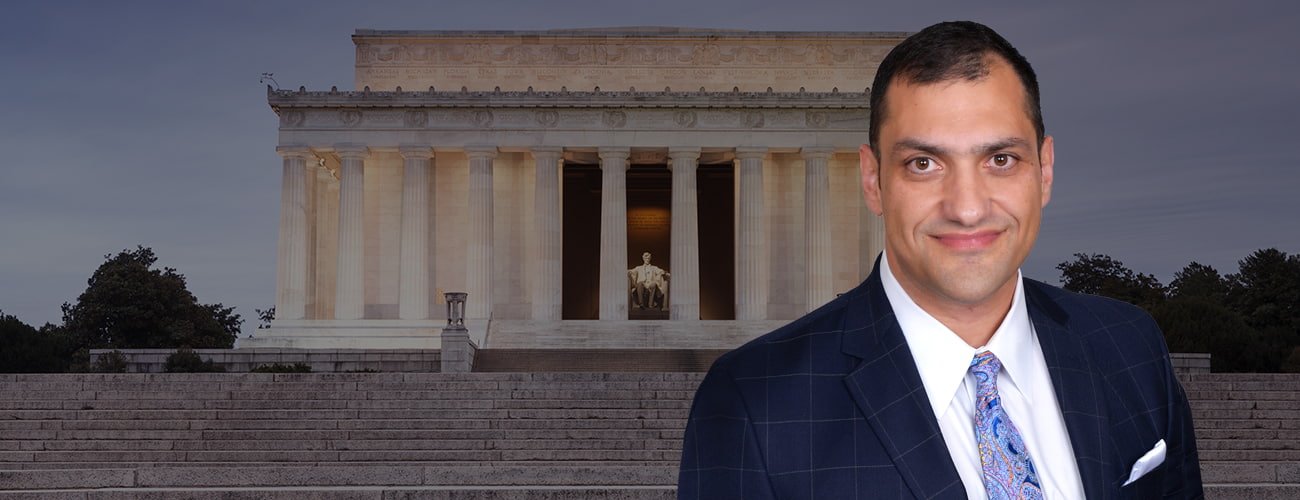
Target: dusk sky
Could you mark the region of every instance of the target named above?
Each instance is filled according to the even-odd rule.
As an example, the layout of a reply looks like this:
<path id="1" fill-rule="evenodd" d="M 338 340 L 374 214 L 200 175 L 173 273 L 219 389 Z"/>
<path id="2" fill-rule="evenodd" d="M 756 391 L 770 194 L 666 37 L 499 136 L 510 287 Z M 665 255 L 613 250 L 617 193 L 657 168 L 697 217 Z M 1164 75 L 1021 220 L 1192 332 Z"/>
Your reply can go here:
<path id="1" fill-rule="evenodd" d="M 257 325 L 255 310 L 274 302 L 281 162 L 276 152 L 278 119 L 268 105 L 259 74 L 269 72 L 282 88 L 351 89 L 355 54 L 350 37 L 356 29 L 449 30 L 512 30 L 644 26 L 790 31 L 915 31 L 938 21 L 968 19 L 989 24 L 1017 46 L 1039 73 L 1047 131 L 1056 141 L 1055 185 L 1037 245 L 1023 268 L 1027 276 L 1058 284 L 1056 265 L 1078 252 L 1107 254 L 1168 284 L 1174 273 L 1193 260 L 1235 273 L 1238 261 L 1260 247 L 1300 253 L 1300 6 L 1294 2 L 1089 2 L 1085 7 L 1039 2 L 1027 7 L 999 2 L 893 2 L 789 0 L 623 2 L 619 1 L 189 1 L 121 2 L 52 0 L 7 2 L 0 18 L 0 308 L 32 326 L 61 321 L 60 304 L 75 301 L 104 256 L 141 245 L 154 248 L 160 265 L 178 268 L 201 303 L 221 302 L 245 317 L 245 335 Z"/>

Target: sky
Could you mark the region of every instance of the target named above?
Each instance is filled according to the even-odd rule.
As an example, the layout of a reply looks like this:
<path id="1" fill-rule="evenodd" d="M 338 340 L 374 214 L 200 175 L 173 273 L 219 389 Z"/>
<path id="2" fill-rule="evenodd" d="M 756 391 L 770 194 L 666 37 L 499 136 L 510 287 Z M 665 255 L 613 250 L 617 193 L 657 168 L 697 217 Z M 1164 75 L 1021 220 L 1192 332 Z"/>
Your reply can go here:
<path id="1" fill-rule="evenodd" d="M 983 22 L 1001 33 L 1030 60 L 1039 76 L 1046 127 L 1056 144 L 1055 184 L 1035 249 L 1022 268 L 1026 276 L 1058 284 L 1056 265 L 1081 252 L 1106 254 L 1167 283 L 1192 260 L 1234 273 L 1239 260 L 1262 247 L 1300 254 L 1300 5 L 1294 2 L 1097 2 L 1068 6 L 1057 3 L 784 0 L 627 2 L 616 0 L 336 1 L 21 1 L 7 4 L 0 19 L 0 310 L 32 325 L 61 322 L 60 305 L 75 300 L 105 256 L 141 245 L 154 249 L 160 265 L 177 268 L 201 303 L 222 303 L 244 316 L 246 334 L 257 324 L 255 313 L 274 304 L 281 166 L 276 150 L 278 119 L 268 105 L 260 74 L 271 72 L 281 88 L 352 88 L 355 51 L 350 37 L 356 29 L 433 30 L 510 30 L 650 26 L 786 31 L 915 31 L 939 21 L 965 19 Z"/>

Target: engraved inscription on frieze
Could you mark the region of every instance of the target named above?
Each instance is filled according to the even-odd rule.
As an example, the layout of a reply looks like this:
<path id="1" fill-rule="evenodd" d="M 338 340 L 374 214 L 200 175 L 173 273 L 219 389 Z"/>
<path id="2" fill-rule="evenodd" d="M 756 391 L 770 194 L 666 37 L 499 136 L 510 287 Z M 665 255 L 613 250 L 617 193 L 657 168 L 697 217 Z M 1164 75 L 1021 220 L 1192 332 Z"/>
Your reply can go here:
<path id="1" fill-rule="evenodd" d="M 464 86 L 472 90 L 522 90 L 531 86 L 540 91 L 558 91 L 562 86 L 574 90 L 590 90 L 596 87 L 611 90 L 676 88 L 693 90 L 703 87 L 716 91 L 738 87 L 743 91 L 761 91 L 771 86 L 777 92 L 793 91 L 802 86 L 817 93 L 836 88 L 857 91 L 867 88 L 880 60 L 903 36 L 871 34 L 764 33 L 708 31 L 689 36 L 661 36 L 651 31 L 621 30 L 620 35 L 540 32 L 492 33 L 408 32 L 388 34 L 380 30 L 356 35 L 356 86 L 388 91 L 398 86 L 409 89 L 455 89 Z"/>
<path id="2" fill-rule="evenodd" d="M 488 110 L 476 110 L 471 113 L 471 123 L 477 127 L 485 128 L 491 125 L 494 120 L 493 113 Z"/>
<path id="3" fill-rule="evenodd" d="M 677 111 L 674 115 L 674 122 L 679 126 L 683 128 L 693 128 L 697 122 L 697 117 L 695 112 L 690 110 L 683 110 L 681 111 Z"/>
<path id="4" fill-rule="evenodd" d="M 611 110 L 604 113 L 602 117 L 602 123 L 608 127 L 613 128 L 621 128 L 626 124 L 627 120 L 626 114 L 622 111 L 616 110 Z"/>
<path id="5" fill-rule="evenodd" d="M 405 126 L 409 128 L 424 128 L 428 123 L 428 112 L 421 110 L 412 110 L 405 113 Z"/>
<path id="6" fill-rule="evenodd" d="M 347 127 L 355 127 L 361 123 L 362 117 L 362 112 L 358 110 L 342 110 L 339 114 L 339 118 L 343 125 Z"/>
<path id="7" fill-rule="evenodd" d="M 549 128 L 553 127 L 558 123 L 559 115 L 556 111 L 550 110 L 545 110 L 543 111 L 537 111 L 535 115 L 535 121 L 544 128 Z"/>

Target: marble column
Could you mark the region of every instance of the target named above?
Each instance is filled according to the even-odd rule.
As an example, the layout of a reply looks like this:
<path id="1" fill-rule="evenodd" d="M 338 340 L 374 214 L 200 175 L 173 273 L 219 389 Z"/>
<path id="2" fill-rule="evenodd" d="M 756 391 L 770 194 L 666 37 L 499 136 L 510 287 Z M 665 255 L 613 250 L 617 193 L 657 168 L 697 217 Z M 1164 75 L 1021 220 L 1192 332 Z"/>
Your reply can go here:
<path id="1" fill-rule="evenodd" d="M 671 160 L 669 167 L 672 171 L 671 238 L 671 257 L 673 262 L 669 288 L 672 292 L 670 302 L 670 320 L 700 320 L 699 242 L 698 223 L 698 200 L 696 176 L 700 148 L 670 148 L 669 153 Z"/>
<path id="2" fill-rule="evenodd" d="M 308 162 L 315 160 L 315 156 L 305 145 L 278 146 L 277 151 L 283 159 L 282 189 L 277 271 L 277 291 L 275 303 L 277 318 L 294 320 L 305 319 L 308 288 L 310 222 L 309 191 L 313 186 L 314 170 L 307 169 Z"/>
<path id="3" fill-rule="evenodd" d="M 466 261 L 466 290 L 468 294 L 466 305 L 467 317 L 473 319 L 490 319 L 492 306 L 493 216 L 493 161 L 497 154 L 497 147 L 489 145 L 469 145 L 464 148 L 469 161 L 469 189 L 468 198 L 469 212 L 467 222 L 468 245 Z"/>
<path id="4" fill-rule="evenodd" d="M 630 149 L 625 148 L 599 148 L 598 153 L 601 160 L 602 184 L 600 271 L 599 320 L 628 320 L 627 308 L 629 300 L 627 241 L 626 173 Z"/>
<path id="5" fill-rule="evenodd" d="M 740 147 L 735 150 L 739 164 L 739 227 L 736 254 L 736 320 L 767 320 L 768 283 L 766 223 L 764 201 L 763 162 L 768 150 L 762 147 Z"/>
<path id="6" fill-rule="evenodd" d="M 563 148 L 555 146 L 538 146 L 530 149 L 535 162 L 535 202 L 533 222 L 538 252 L 535 258 L 537 266 L 532 292 L 533 319 L 541 321 L 559 321 L 562 316 L 562 219 L 560 189 L 560 170 Z"/>
<path id="7" fill-rule="evenodd" d="M 333 148 L 340 161 L 339 176 L 340 182 L 338 212 L 339 217 L 335 312 L 335 319 L 360 319 L 364 317 L 364 163 L 369 151 L 364 145 L 350 144 L 340 144 Z"/>
<path id="8" fill-rule="evenodd" d="M 827 146 L 802 147 L 801 155 L 805 162 L 804 230 L 805 234 L 805 272 L 806 307 L 809 312 L 824 304 L 833 298 L 830 215 L 829 162 L 834 153 L 834 148 Z"/>
<path id="9" fill-rule="evenodd" d="M 431 278 L 428 265 L 429 251 L 430 186 L 432 161 L 434 156 L 431 146 L 401 146 L 399 151 L 404 160 L 401 223 L 399 275 L 399 318 L 404 319 L 427 319 L 429 315 L 430 288 Z"/>

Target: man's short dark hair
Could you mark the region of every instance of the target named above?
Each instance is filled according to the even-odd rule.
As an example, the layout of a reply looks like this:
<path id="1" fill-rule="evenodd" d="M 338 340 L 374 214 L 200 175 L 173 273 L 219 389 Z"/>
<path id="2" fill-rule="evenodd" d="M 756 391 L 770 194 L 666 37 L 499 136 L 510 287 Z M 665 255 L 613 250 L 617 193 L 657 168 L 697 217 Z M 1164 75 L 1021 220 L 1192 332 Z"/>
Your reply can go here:
<path id="1" fill-rule="evenodd" d="M 999 57 L 1009 63 L 1019 78 L 1026 93 L 1026 111 L 1034 125 L 1039 146 L 1043 143 L 1045 132 L 1041 110 L 1039 89 L 1035 73 L 1027 60 L 1005 39 L 987 26 L 969 21 L 956 21 L 932 25 L 909 37 L 894 48 L 884 59 L 877 70 L 870 93 L 870 145 L 879 159 L 878 139 L 880 126 L 886 116 L 885 97 L 892 82 L 926 84 L 957 80 L 976 81 L 987 77 L 992 56 Z"/>

